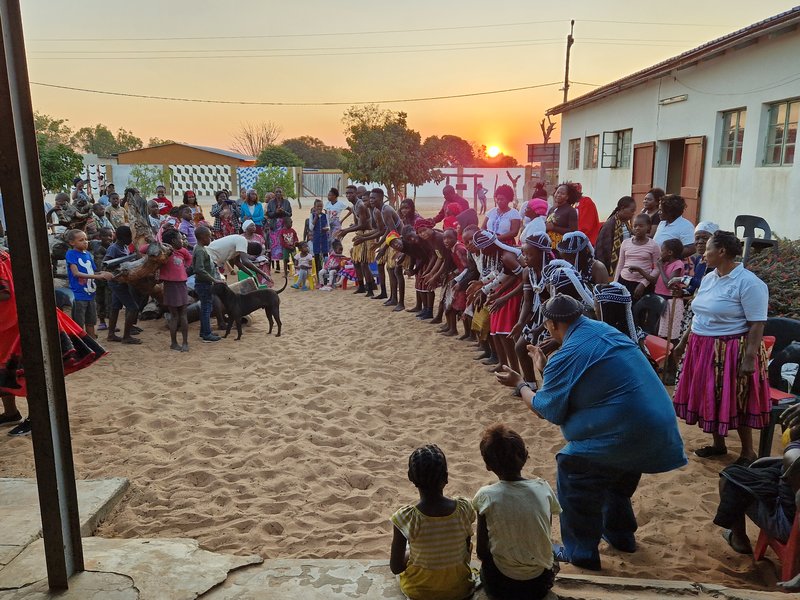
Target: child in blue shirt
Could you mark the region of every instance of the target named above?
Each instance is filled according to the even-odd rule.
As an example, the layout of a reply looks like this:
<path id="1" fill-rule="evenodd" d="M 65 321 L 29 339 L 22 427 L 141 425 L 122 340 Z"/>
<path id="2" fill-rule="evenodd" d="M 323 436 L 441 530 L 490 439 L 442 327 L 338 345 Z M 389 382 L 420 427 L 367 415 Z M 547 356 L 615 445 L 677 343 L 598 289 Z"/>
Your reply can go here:
<path id="1" fill-rule="evenodd" d="M 96 272 L 96 266 L 92 254 L 88 250 L 88 239 L 85 232 L 74 228 L 66 233 L 65 239 L 70 247 L 66 254 L 66 260 L 70 287 L 74 296 L 72 311 L 72 319 L 92 337 L 96 338 L 95 327 L 97 320 L 97 311 L 95 299 L 97 287 L 96 280 L 109 280 L 113 275 L 109 272 Z"/>

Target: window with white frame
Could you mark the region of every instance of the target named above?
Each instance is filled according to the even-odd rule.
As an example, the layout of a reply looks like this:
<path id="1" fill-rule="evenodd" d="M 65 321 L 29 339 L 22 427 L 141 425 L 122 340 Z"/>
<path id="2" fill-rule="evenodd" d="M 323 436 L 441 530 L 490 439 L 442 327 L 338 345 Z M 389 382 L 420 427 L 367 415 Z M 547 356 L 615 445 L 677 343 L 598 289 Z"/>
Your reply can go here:
<path id="1" fill-rule="evenodd" d="M 568 169 L 578 169 L 580 165 L 580 139 L 569 139 L 568 146 Z"/>
<path id="2" fill-rule="evenodd" d="M 768 108 L 767 133 L 765 143 L 765 151 L 763 164 L 773 166 L 792 165 L 794 161 L 795 149 L 797 138 L 798 122 L 800 115 L 800 98 L 771 104 Z"/>
<path id="3" fill-rule="evenodd" d="M 742 144 L 744 136 L 746 116 L 746 110 L 745 108 L 721 112 L 722 126 L 718 162 L 718 166 L 738 166 L 741 164 Z"/>
<path id="4" fill-rule="evenodd" d="M 630 168 L 631 162 L 632 134 L 632 129 L 627 129 L 608 132 L 603 132 L 603 140 L 601 168 Z"/>
<path id="5" fill-rule="evenodd" d="M 598 134 L 593 136 L 588 136 L 585 138 L 584 153 L 584 169 L 596 169 L 598 166 L 599 138 Z"/>

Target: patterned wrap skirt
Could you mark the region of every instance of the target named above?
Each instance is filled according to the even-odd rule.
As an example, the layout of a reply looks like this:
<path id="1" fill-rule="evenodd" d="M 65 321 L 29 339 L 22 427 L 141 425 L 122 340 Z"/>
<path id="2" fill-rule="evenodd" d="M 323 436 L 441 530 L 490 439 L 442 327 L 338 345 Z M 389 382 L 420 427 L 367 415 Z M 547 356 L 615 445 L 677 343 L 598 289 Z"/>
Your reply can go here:
<path id="1" fill-rule="evenodd" d="M 87 367 L 106 354 L 106 350 L 91 337 L 67 315 L 57 308 L 56 315 L 59 332 L 64 374 L 69 374 Z M 19 331 L 15 326 L 4 330 L 0 345 L 0 394 L 8 394 L 21 397 L 27 396 L 26 383 Z"/>
<path id="2" fill-rule="evenodd" d="M 714 433 L 724 436 L 731 430 L 743 426 L 760 429 L 768 425 L 772 406 L 767 371 L 767 356 L 763 342 L 756 356 L 756 370 L 751 376 L 739 377 L 739 369 L 744 356 L 746 334 L 720 337 L 701 336 L 691 333 L 689 338 L 673 400 L 676 415 L 690 425 L 697 424 L 707 433 Z"/>

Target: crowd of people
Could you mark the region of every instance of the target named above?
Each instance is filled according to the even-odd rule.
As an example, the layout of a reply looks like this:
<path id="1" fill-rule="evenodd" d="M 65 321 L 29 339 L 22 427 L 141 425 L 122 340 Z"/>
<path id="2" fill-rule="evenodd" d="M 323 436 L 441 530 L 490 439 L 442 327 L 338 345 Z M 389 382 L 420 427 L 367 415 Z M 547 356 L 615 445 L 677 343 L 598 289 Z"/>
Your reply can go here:
<path id="1" fill-rule="evenodd" d="M 598 543 L 602 539 L 621 551 L 634 552 L 636 523 L 630 500 L 643 473 L 665 472 L 687 464 L 675 416 L 712 434 L 713 443 L 693 450 L 698 459 L 727 454 L 725 439 L 732 428 L 742 441 L 740 455 L 723 474 L 729 496 L 734 489 L 740 511 L 724 535 L 735 550 L 750 547 L 741 538 L 740 518 L 758 513 L 757 522 L 786 539 L 797 506 L 793 500 L 779 506 L 741 481 L 756 458 L 751 431 L 769 425 L 771 407 L 763 333 L 768 307 L 768 287 L 737 260 L 743 247 L 735 235 L 706 220 L 695 226 L 683 217 L 685 199 L 652 188 L 638 213 L 633 198 L 624 196 L 602 224 L 593 203 L 575 183 L 563 183 L 554 190 L 552 207 L 541 192 L 517 208 L 512 187 L 498 186 L 494 206 L 479 223 L 478 216 L 451 186 L 445 187 L 443 208 L 431 220 L 418 215 L 411 199 L 402 200 L 398 212 L 384 202 L 384 192 L 350 186 L 345 192 L 353 207 L 354 225 L 340 230 L 338 238 L 354 233 L 352 255 L 357 285 L 354 293 L 383 300 L 397 312 L 406 308 L 406 278 L 413 278 L 415 303 L 409 309 L 421 320 L 440 325 L 442 335 L 458 336 L 458 322 L 464 325 L 460 339 L 477 344 L 480 359 L 538 415 L 561 426 L 568 445 L 558 453 L 558 503 L 543 486 L 537 495 L 505 484 L 523 481 L 516 466 L 525 449 L 502 427 L 485 434 L 510 446 L 503 450 L 508 472 L 497 468 L 500 503 L 492 507 L 480 493 L 472 503 L 447 499 L 441 492 L 447 481 L 446 461 L 438 447 L 420 447 L 409 459 L 409 479 L 420 489 L 420 501 L 393 514 L 392 565 L 408 597 L 460 597 L 471 578 L 468 568 L 471 525 L 478 513 L 477 549 L 485 585 L 499 597 L 536 597 L 550 585 L 553 565 L 546 551 L 524 549 L 531 541 L 525 518 L 548 534 L 550 516 L 561 510 L 561 546 L 555 556 L 587 569 L 600 569 Z M 649 357 L 641 326 L 633 318 L 635 303 L 656 300 L 658 327 L 654 333 L 668 340 L 675 352 L 660 366 Z M 671 401 L 657 373 L 677 384 Z M 787 427 L 786 444 L 800 437 L 800 427 Z M 369 265 L 378 263 L 377 285 Z M 775 494 L 777 479 L 766 485 Z M 513 515 L 517 527 L 506 526 Z M 789 444 L 787 457 L 798 444 Z"/>
<path id="2" fill-rule="evenodd" d="M 560 426 L 568 444 L 557 454 L 557 494 L 546 481 L 521 477 L 528 453 L 520 436 L 500 423 L 487 429 L 479 445 L 487 468 L 498 476 L 498 483 L 479 490 L 472 501 L 444 497 L 448 474 L 444 453 L 433 444 L 416 449 L 409 459 L 408 477 L 419 490 L 420 500 L 395 512 L 391 564 L 409 598 L 464 598 L 475 584 L 469 565 L 473 524 L 477 520 L 476 548 L 486 589 L 498 598 L 540 598 L 551 588 L 558 560 L 596 571 L 600 568 L 599 540 L 627 553 L 636 551 L 636 519 L 630 502 L 643 473 L 662 473 L 687 464 L 676 417 L 713 435 L 711 444 L 693 450 L 700 459 L 727 454 L 727 434 L 735 428 L 742 444 L 739 458 L 722 473 L 721 504 L 716 523 L 726 528 L 726 540 L 738 552 L 750 549 L 742 526 L 745 513 L 785 540 L 799 502 L 769 503 L 762 491 L 776 488 L 789 467 L 771 471 L 768 484 L 759 478 L 751 431 L 769 425 L 771 406 L 763 334 L 769 295 L 766 285 L 737 261 L 742 246 L 735 235 L 706 220 L 695 226 L 683 217 L 686 201 L 656 188 L 647 193 L 641 212 L 632 197 L 622 197 L 603 223 L 579 184 L 566 182 L 555 187 L 551 203 L 543 184 L 535 187 L 532 199 L 519 203 L 510 185 L 496 187 L 493 208 L 477 213 L 453 186 L 444 186 L 442 208 L 432 219 L 420 216 L 412 199 L 403 198 L 396 210 L 381 188 L 348 185 L 342 201 L 336 188 L 312 205 L 300 236 L 294 227 L 292 206 L 279 188 L 262 200 L 255 190 L 241 190 L 238 200 L 219 190 L 208 221 L 191 190 L 183 193 L 183 203 L 174 207 L 161 186 L 146 208 L 153 237 L 173 250 L 160 271 L 162 307 L 169 313 L 171 349 L 187 352 L 189 291 L 199 300 L 202 341 L 219 341 L 211 330 L 211 286 L 230 264 L 270 287 L 275 273 L 295 271 L 295 289 L 308 290 L 312 278 L 325 292 L 354 282 L 354 293 L 381 301 L 394 312 L 415 313 L 418 320 L 440 325 L 439 332 L 476 346 L 478 359 L 536 415 Z M 134 251 L 130 207 L 108 186 L 100 202 L 86 197 L 79 179 L 72 195 L 58 194 L 52 214 L 71 228 L 66 232 L 68 277 L 73 294 L 72 319 L 59 312 L 67 364 L 86 366 L 106 352 L 94 339 L 104 329 L 109 342 L 139 344 L 137 321 L 142 298 L 97 265 L 127 260 Z M 0 385 L 4 406 L 0 424 L 21 421 L 13 398 L 24 393 L 19 344 L 0 344 L 0 359 L 5 369 Z M 648 354 L 642 325 L 633 318 L 639 302 L 657 307 L 658 334 L 674 348 L 673 358 L 657 365 Z M 0 311 L 14 305 L 8 254 L 2 253 L 0 268 Z M 787 414 L 787 457 L 799 449 L 800 409 Z M 560 513 L 562 546 L 550 547 L 550 518 Z M 674 377 L 674 397 L 670 398 L 658 375 Z M 116 326 L 122 308 L 126 313 L 120 337 Z M 346 257 L 342 241 L 351 236 L 351 253 Z M 25 420 L 11 433 L 30 432 Z"/>

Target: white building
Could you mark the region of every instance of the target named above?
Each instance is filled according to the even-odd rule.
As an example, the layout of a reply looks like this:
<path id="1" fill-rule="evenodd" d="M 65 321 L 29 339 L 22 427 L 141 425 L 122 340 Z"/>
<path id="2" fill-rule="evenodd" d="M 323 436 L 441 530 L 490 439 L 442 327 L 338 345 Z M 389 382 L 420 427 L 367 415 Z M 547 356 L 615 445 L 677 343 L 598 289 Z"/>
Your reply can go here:
<path id="1" fill-rule="evenodd" d="M 697 48 L 606 85 L 547 111 L 551 115 L 561 114 L 560 180 L 581 181 L 585 193 L 595 200 L 602 219 L 610 213 L 620 196 L 633 195 L 639 203 L 652 186 L 684 196 L 689 207 L 684 215 L 691 220 L 711 220 L 730 230 L 738 214 L 762 215 L 777 235 L 800 238 L 800 157 L 795 155 L 800 105 L 800 6 L 705 44 Z"/>

